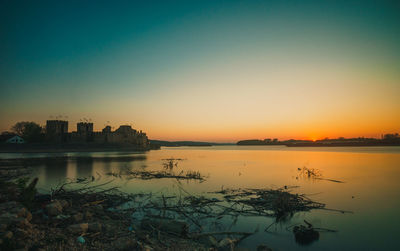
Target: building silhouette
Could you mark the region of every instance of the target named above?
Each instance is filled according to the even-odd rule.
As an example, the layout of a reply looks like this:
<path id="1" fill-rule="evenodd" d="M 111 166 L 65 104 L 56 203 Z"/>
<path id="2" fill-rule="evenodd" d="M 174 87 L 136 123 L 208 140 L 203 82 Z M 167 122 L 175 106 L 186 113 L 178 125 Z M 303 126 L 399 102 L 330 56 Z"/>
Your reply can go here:
<path id="1" fill-rule="evenodd" d="M 77 123 L 77 131 L 69 133 L 68 130 L 68 121 L 56 120 L 48 120 L 46 123 L 46 141 L 50 142 L 84 144 L 82 143 L 91 144 L 105 144 L 128 145 L 133 145 L 145 148 L 149 148 L 149 141 L 146 133 L 134 129 L 129 125 L 121 125 L 117 130 L 113 131 L 110 126 L 106 126 L 102 131 L 95 132 L 93 129 L 93 123 L 85 122 L 81 122 Z"/>

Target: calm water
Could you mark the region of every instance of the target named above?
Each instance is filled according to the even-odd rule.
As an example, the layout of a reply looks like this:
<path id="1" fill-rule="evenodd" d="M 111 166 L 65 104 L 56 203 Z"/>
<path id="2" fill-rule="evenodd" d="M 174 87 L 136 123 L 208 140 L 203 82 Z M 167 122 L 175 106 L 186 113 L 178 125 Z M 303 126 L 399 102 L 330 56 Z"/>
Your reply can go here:
<path id="1" fill-rule="evenodd" d="M 290 148 L 278 146 L 217 146 L 213 147 L 189 147 L 169 148 L 137 154 L 146 156 L 145 160 L 126 162 L 88 162 L 70 161 L 60 166 L 48 166 L 44 165 L 35 167 L 35 175 L 39 177 L 39 188 L 44 192 L 70 178 L 95 176 L 97 182 L 104 182 L 113 179 L 112 186 L 119 186 L 121 190 L 128 192 L 141 192 L 178 193 L 177 180 L 162 179 L 145 181 L 136 179 L 130 180 L 108 177 L 105 173 L 112 171 L 118 172 L 122 168 L 157 170 L 162 168 L 162 158 L 181 158 L 178 169 L 198 171 L 209 177 L 205 182 L 201 183 L 195 181 L 181 182 L 184 189 L 191 193 L 203 193 L 223 188 L 278 188 L 284 186 L 299 186 L 294 192 L 309 194 L 313 200 L 324 203 L 330 208 L 354 211 L 353 215 L 320 210 L 304 213 L 298 213 L 289 221 L 270 229 L 273 233 L 267 233 L 262 230 L 271 223 L 274 219 L 259 217 L 240 218 L 233 230 L 242 231 L 253 231 L 259 226 L 259 232 L 242 242 L 242 246 L 254 249 L 259 244 L 264 243 L 276 250 L 398 250 L 397 238 L 400 233 L 400 219 L 399 215 L 400 201 L 400 147 L 349 147 L 327 148 Z M 303 222 L 304 218 L 318 227 L 340 230 L 338 233 L 321 233 L 319 240 L 308 246 L 300 246 L 296 244 L 292 233 L 286 230 L 287 226 Z M 323 177 L 343 181 L 346 183 L 337 183 L 321 180 L 296 179 L 299 168 L 305 167 L 319 169 Z M 0 154 L 0 158 L 52 156 L 61 154 Z M 63 155 L 118 156 L 133 155 L 131 153 L 72 153 Z"/>

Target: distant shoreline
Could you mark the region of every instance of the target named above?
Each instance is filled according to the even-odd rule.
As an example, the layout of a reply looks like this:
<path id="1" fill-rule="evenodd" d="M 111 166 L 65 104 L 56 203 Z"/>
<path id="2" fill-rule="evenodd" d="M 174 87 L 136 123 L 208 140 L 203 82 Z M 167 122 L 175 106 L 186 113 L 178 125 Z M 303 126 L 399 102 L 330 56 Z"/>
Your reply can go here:
<path id="1" fill-rule="evenodd" d="M 284 146 L 291 147 L 365 147 L 384 146 L 400 146 L 400 144 L 398 143 L 385 143 L 367 144 L 369 143 L 364 144 L 360 143 L 361 144 L 355 144 L 337 143 L 338 144 L 333 143 L 329 144 L 319 143 L 300 143 L 298 144 L 287 144 Z"/>
<path id="2" fill-rule="evenodd" d="M 300 143 L 296 144 L 239 144 L 236 146 L 277 146 L 296 147 L 367 147 L 386 146 L 400 146 L 400 144 L 334 144 L 314 143 L 309 143 L 311 144 L 303 143 Z"/>
<path id="3" fill-rule="evenodd" d="M 0 144 L 0 153 L 56 153 L 79 152 L 111 152 L 116 151 L 121 152 L 143 152 L 151 150 L 156 150 L 160 148 L 157 146 L 152 146 L 145 148 L 129 145 L 114 145 L 106 144 L 108 145 L 88 144 Z"/>
<path id="4" fill-rule="evenodd" d="M 314 141 L 308 140 L 298 140 L 292 139 L 290 140 L 280 141 L 277 139 L 270 140 L 272 139 L 258 140 L 260 139 L 242 140 L 237 142 L 237 145 L 283 145 L 289 147 L 357 147 L 380 146 L 400 146 L 400 138 L 398 134 L 386 134 L 382 139 L 370 138 L 361 138 L 363 137 L 355 138 L 348 138 L 326 139 Z"/>

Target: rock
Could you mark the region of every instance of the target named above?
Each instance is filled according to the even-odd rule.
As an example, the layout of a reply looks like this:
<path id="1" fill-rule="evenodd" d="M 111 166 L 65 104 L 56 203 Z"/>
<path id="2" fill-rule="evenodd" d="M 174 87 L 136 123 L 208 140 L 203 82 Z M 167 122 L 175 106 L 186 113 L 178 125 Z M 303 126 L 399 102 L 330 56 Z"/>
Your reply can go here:
<path id="1" fill-rule="evenodd" d="M 60 214 L 56 216 L 55 219 L 63 220 L 68 219 L 71 217 L 68 215 Z"/>
<path id="2" fill-rule="evenodd" d="M 14 222 L 17 217 L 17 215 L 16 214 L 8 213 L 4 213 L 0 215 L 0 220 L 1 224 L 2 224 L 6 225 L 1 227 L 7 229 L 9 225 L 10 225 Z"/>
<path id="3" fill-rule="evenodd" d="M 144 245 L 143 250 L 144 251 L 152 251 L 155 250 L 151 247 L 147 245 Z"/>
<path id="4" fill-rule="evenodd" d="M 0 212 L 3 212 L 3 216 L 4 214 L 5 213 L 14 214 L 18 217 L 22 217 L 27 219 L 29 222 L 32 218 L 32 215 L 29 210 L 26 209 L 23 205 L 19 203 L 14 201 L 9 201 L 11 202 L 1 203 L 0 206 Z"/>
<path id="5" fill-rule="evenodd" d="M 82 221 L 83 219 L 83 214 L 81 213 L 77 213 L 71 217 L 73 221 L 77 223 Z"/>
<path id="6" fill-rule="evenodd" d="M 22 217 L 19 217 L 15 214 L 5 213 L 0 216 L 1 228 L 2 229 L 6 230 L 9 226 L 16 226 L 22 228 L 32 227 L 31 226 L 31 225 L 27 219 Z"/>
<path id="7" fill-rule="evenodd" d="M 93 223 L 89 223 L 88 226 L 88 230 L 92 232 L 101 232 L 102 228 L 102 227 L 101 223 L 95 222 Z"/>
<path id="8" fill-rule="evenodd" d="M 122 237 L 113 242 L 113 246 L 114 250 L 135 250 L 135 249 L 137 246 L 137 242 L 132 239 L 128 237 Z"/>
<path id="9" fill-rule="evenodd" d="M 46 205 L 45 209 L 47 214 L 50 216 L 55 216 L 62 213 L 62 210 L 63 208 L 60 202 L 59 201 L 55 201 L 51 203 L 47 205 Z"/>
<path id="10" fill-rule="evenodd" d="M 272 249 L 267 246 L 263 244 L 262 244 L 257 247 L 257 251 L 272 251 Z"/>
<path id="11" fill-rule="evenodd" d="M 31 221 L 32 217 L 32 215 L 26 208 L 22 208 L 18 211 L 17 215 L 18 217 L 22 217 L 27 219 L 27 221 Z"/>
<path id="12" fill-rule="evenodd" d="M 12 239 L 13 235 L 13 232 L 9 231 L 8 231 L 1 237 L 4 239 Z"/>
<path id="13" fill-rule="evenodd" d="M 1 223 L 0 226 L 0 231 L 3 232 L 8 228 L 8 225 L 3 223 Z"/>
<path id="14" fill-rule="evenodd" d="M 103 229 L 107 232 L 113 232 L 118 231 L 119 227 L 113 223 L 102 223 L 104 224 Z"/>
<path id="15" fill-rule="evenodd" d="M 85 215 L 85 219 L 88 221 L 90 221 L 91 220 L 93 216 L 91 212 L 87 211 L 86 210 L 84 217 Z"/>
<path id="16" fill-rule="evenodd" d="M 23 228 L 17 228 L 15 231 L 16 240 L 17 239 L 21 240 L 29 238 L 31 234 L 30 235 L 30 231 L 22 229 Z"/>
<path id="17" fill-rule="evenodd" d="M 32 226 L 26 218 L 25 218 L 20 217 L 13 220 L 13 225 L 17 226 L 18 227 L 24 229 L 29 228 L 33 227 Z"/>
<path id="18" fill-rule="evenodd" d="M 85 233 L 88 229 L 88 223 L 84 223 L 80 224 L 76 224 L 68 226 L 67 230 L 71 233 L 74 234 L 80 234 Z"/>
<path id="19" fill-rule="evenodd" d="M 59 201 L 61 206 L 63 207 L 61 208 L 65 208 L 69 206 L 69 205 L 68 201 L 64 200 L 61 200 Z"/>
<path id="20" fill-rule="evenodd" d="M 4 211 L 5 213 L 5 211 L 9 212 L 17 208 L 19 208 L 23 206 L 15 201 L 8 201 L 10 202 L 1 203 L 0 206 L 0 211 Z"/>

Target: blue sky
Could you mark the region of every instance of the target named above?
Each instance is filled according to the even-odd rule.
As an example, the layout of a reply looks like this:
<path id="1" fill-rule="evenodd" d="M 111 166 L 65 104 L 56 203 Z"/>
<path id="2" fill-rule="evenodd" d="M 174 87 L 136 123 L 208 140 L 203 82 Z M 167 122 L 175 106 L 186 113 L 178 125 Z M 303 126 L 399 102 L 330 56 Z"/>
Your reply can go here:
<path id="1" fill-rule="evenodd" d="M 5 130 L 19 120 L 34 120 L 42 124 L 51 116 L 62 115 L 68 117 L 72 124 L 85 117 L 94 120 L 96 129 L 101 129 L 108 120 L 115 126 L 122 123 L 131 123 L 148 132 L 151 137 L 167 139 L 201 139 L 227 141 L 242 137 L 263 137 L 270 133 L 283 137 L 309 137 L 311 120 L 317 126 L 315 134 L 342 135 L 353 135 L 357 133 L 372 135 L 381 133 L 378 129 L 390 131 L 400 127 L 399 121 L 391 118 L 400 106 L 395 94 L 399 93 L 400 51 L 400 5 L 397 1 L 85 1 L 1 1 L 0 6 L 0 86 L 1 90 L 0 129 Z M 373 119 L 374 126 L 362 127 L 359 132 L 345 128 L 353 126 L 351 114 L 360 114 L 357 120 L 366 123 Z M 299 129 L 285 128 L 282 132 L 282 124 L 295 123 Z M 379 100 L 377 107 L 370 107 L 374 100 Z"/>

